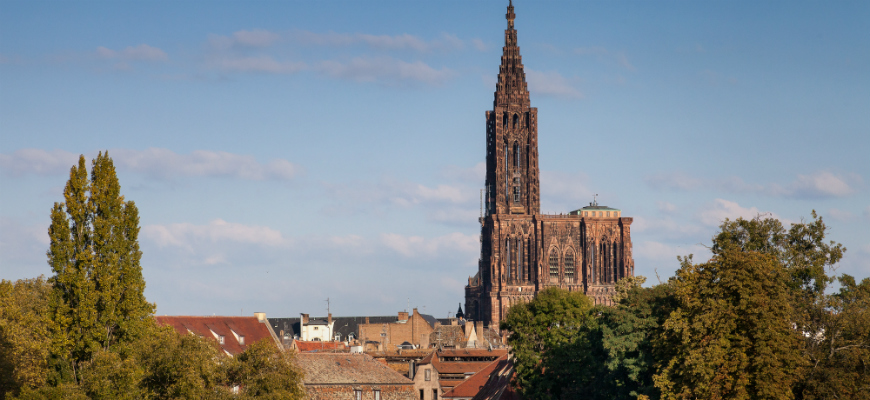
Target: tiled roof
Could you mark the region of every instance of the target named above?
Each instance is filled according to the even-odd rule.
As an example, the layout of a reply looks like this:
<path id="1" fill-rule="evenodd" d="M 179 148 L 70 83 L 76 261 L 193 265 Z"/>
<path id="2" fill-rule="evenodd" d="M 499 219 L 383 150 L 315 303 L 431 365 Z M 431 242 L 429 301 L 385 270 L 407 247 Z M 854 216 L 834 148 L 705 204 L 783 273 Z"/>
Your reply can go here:
<path id="1" fill-rule="evenodd" d="M 355 338 L 359 339 L 359 331 L 358 326 L 365 323 L 367 317 L 363 316 L 349 317 L 333 317 L 334 325 L 334 333 L 341 333 L 341 339 L 345 340 L 350 333 L 354 334 Z M 301 334 L 300 322 L 300 318 L 268 318 L 275 333 L 279 335 L 282 330 L 291 338 Z M 398 321 L 398 317 L 395 315 L 391 316 L 369 316 L 369 323 L 374 324 L 381 324 L 394 323 Z M 434 327 L 436 319 L 430 315 L 420 314 L 421 317 Z M 309 321 L 326 321 L 327 317 L 311 317 Z"/>
<path id="2" fill-rule="evenodd" d="M 388 384 L 411 385 L 414 383 L 386 365 L 365 354 L 335 353 L 300 353 L 295 356 L 295 360 L 304 372 L 304 385 L 313 385 L 356 384 Z"/>
<path id="3" fill-rule="evenodd" d="M 298 352 L 302 353 L 305 352 L 332 351 L 344 351 L 348 348 L 341 342 L 308 341 L 294 340 L 294 345 Z"/>
<path id="4" fill-rule="evenodd" d="M 193 334 L 219 341 L 214 335 L 224 336 L 224 343 L 219 346 L 226 352 L 232 355 L 236 355 L 242 352 L 250 345 L 261 340 L 273 340 L 269 325 L 260 321 L 255 317 L 199 316 L 156 316 L 158 324 L 171 326 L 181 334 Z M 242 339 L 243 336 L 244 344 L 240 343 Z"/>
<path id="5" fill-rule="evenodd" d="M 507 353 L 495 361 L 492 362 L 484 368 L 472 376 L 468 378 L 448 392 L 444 393 L 441 397 L 445 398 L 469 398 L 475 396 L 488 381 L 491 373 L 496 369 L 500 361 L 507 359 Z"/>
<path id="6" fill-rule="evenodd" d="M 522 398 L 511 385 L 511 381 L 514 375 L 514 367 L 511 359 L 504 359 L 497 361 L 498 365 L 490 375 L 486 383 L 473 398 L 472 400 L 521 400 Z"/>

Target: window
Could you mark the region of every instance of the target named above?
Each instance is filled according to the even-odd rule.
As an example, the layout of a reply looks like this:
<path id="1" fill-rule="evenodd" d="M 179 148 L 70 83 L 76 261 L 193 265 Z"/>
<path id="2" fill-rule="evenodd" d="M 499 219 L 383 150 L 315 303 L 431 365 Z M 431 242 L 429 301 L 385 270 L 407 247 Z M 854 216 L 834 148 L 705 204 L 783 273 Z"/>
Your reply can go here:
<path id="1" fill-rule="evenodd" d="M 515 203 L 519 203 L 520 201 L 520 188 L 517 186 L 515 186 L 514 189 L 514 201 Z"/>
<path id="2" fill-rule="evenodd" d="M 511 256 L 511 252 L 510 239 L 506 239 L 505 241 L 506 265 L 505 269 L 509 276 L 510 274 L 512 269 Z"/>
<path id="3" fill-rule="evenodd" d="M 362 390 L 358 389 L 354 389 L 354 396 L 355 400 L 362 400 Z"/>
<path id="4" fill-rule="evenodd" d="M 312 330 L 318 330 L 318 327 L 316 326 L 312 328 L 314 329 Z"/>
<path id="5" fill-rule="evenodd" d="M 438 398 L 438 389 L 432 389 L 432 398 L 433 400 L 437 400 Z"/>
<path id="6" fill-rule="evenodd" d="M 420 400 L 423 400 L 424 398 L 424 389 L 420 389 L 419 394 L 420 392 Z"/>
<path id="7" fill-rule="evenodd" d="M 569 250 L 565 257 L 565 281 L 568 283 L 574 283 L 574 275 L 575 271 L 574 262 L 574 252 Z"/>
<path id="8" fill-rule="evenodd" d="M 381 400 L 380 391 L 379 389 L 375 389 L 374 391 L 373 389 L 374 396 L 374 400 Z"/>
<path id="9" fill-rule="evenodd" d="M 518 144 L 515 142 L 513 146 L 513 164 L 514 168 L 519 167 L 520 161 L 520 153 Z"/>
<path id="10" fill-rule="evenodd" d="M 426 369 L 424 373 L 425 382 L 426 381 L 431 381 L 431 369 Z M 421 392 L 421 399 L 422 397 L 422 390 Z"/>
<path id="11" fill-rule="evenodd" d="M 341 335 L 340 333 L 336 333 L 334 339 L 336 341 L 341 341 Z"/>
<path id="12" fill-rule="evenodd" d="M 524 261 L 523 256 L 523 245 L 520 239 L 517 239 L 517 279 L 523 280 L 523 265 Z"/>
<path id="13" fill-rule="evenodd" d="M 513 127 L 517 127 L 519 119 L 518 115 L 516 114 L 514 114 L 513 117 Z"/>
<path id="14" fill-rule="evenodd" d="M 220 335 L 219 338 L 219 342 L 222 346 L 225 342 L 225 337 L 222 335 Z"/>
<path id="15" fill-rule="evenodd" d="M 557 282 L 559 275 L 559 259 L 557 251 L 554 249 L 550 251 L 549 260 L 549 265 L 551 280 L 553 282 Z"/>
<path id="16" fill-rule="evenodd" d="M 245 343 L 245 337 L 242 335 L 240 335 L 239 338 L 239 343 L 240 345 L 244 345 Z"/>

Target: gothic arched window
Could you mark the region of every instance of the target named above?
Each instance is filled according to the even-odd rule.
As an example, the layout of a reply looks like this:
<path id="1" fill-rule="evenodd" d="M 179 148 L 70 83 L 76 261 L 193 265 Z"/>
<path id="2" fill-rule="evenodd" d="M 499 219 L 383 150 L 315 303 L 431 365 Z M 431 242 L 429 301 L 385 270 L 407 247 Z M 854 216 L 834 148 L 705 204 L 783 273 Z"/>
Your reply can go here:
<path id="1" fill-rule="evenodd" d="M 523 249 L 524 247 L 521 239 L 517 239 L 517 269 L 516 267 L 517 275 L 517 279 L 523 280 L 523 270 L 524 264 Z"/>
<path id="2" fill-rule="evenodd" d="M 513 117 L 513 127 L 517 127 L 519 119 L 518 115 L 516 114 L 514 114 Z"/>
<path id="3" fill-rule="evenodd" d="M 574 254 L 572 250 L 569 250 L 565 256 L 565 281 L 570 284 L 574 282 L 575 269 L 575 265 Z"/>
<path id="4" fill-rule="evenodd" d="M 515 168 L 520 166 L 520 154 L 519 147 L 517 142 L 514 142 L 513 149 L 513 165 Z"/>
<path id="5" fill-rule="evenodd" d="M 505 246 L 506 252 L 505 250 L 506 258 L 506 267 L 505 269 L 508 274 L 510 278 L 513 278 L 511 261 L 511 252 L 510 239 L 506 239 L 505 242 Z"/>
<path id="6" fill-rule="evenodd" d="M 554 248 L 549 255 L 549 268 L 550 272 L 551 282 L 557 282 L 559 277 L 559 258 L 558 253 Z"/>

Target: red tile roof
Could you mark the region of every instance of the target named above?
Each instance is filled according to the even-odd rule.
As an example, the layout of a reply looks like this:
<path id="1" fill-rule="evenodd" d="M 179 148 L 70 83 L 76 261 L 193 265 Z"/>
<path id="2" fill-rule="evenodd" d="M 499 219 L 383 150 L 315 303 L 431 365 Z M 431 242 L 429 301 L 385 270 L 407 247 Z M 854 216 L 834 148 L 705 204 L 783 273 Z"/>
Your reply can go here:
<path id="1" fill-rule="evenodd" d="M 367 384 L 413 385 L 412 381 L 390 368 L 384 363 L 376 360 L 370 356 L 365 354 L 335 353 L 298 353 L 294 358 L 304 373 L 304 382 L 306 386 L 315 385 Z"/>
<path id="2" fill-rule="evenodd" d="M 294 346 L 298 352 L 325 352 L 346 351 L 347 347 L 341 342 L 306 341 L 294 340 Z"/>
<path id="3" fill-rule="evenodd" d="M 499 365 L 500 361 L 507 360 L 507 353 L 497 360 L 490 363 L 484 368 L 455 387 L 441 396 L 444 398 L 470 398 L 475 396 L 483 387 L 487 382 L 491 374 L 496 368 Z"/>
<path id="4" fill-rule="evenodd" d="M 507 359 L 497 361 L 498 365 L 490 375 L 486 383 L 473 398 L 473 400 L 521 400 L 522 398 L 516 390 L 512 387 L 511 382 L 515 374 L 513 362 L 511 359 Z"/>
<path id="5" fill-rule="evenodd" d="M 171 326 L 181 334 L 193 334 L 203 337 L 209 338 L 218 342 L 220 336 L 224 336 L 224 343 L 219 346 L 226 352 L 234 356 L 244 351 L 250 345 L 261 340 L 274 340 L 269 324 L 261 322 L 255 317 L 199 316 L 156 316 L 158 324 Z"/>

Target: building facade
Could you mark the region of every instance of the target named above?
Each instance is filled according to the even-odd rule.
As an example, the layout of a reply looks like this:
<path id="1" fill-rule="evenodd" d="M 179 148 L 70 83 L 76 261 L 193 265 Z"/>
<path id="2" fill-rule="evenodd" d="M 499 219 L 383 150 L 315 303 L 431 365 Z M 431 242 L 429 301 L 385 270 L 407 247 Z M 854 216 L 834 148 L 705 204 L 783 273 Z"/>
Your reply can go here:
<path id="1" fill-rule="evenodd" d="M 538 162 L 537 108 L 532 107 L 517 39 L 514 8 L 511 3 L 507 10 L 507 28 L 492 111 L 486 111 L 486 166 L 484 214 L 481 220 L 481 252 L 477 274 L 469 280 L 466 290 L 466 318 L 497 325 L 512 305 L 530 301 L 536 293 L 549 287 L 557 287 L 572 291 L 582 291 L 599 304 L 609 304 L 616 280 L 633 275 L 634 266 L 631 251 L 630 226 L 633 218 L 622 217 L 620 210 L 591 203 L 586 207 L 561 215 L 545 215 L 540 213 L 540 188 Z"/>

